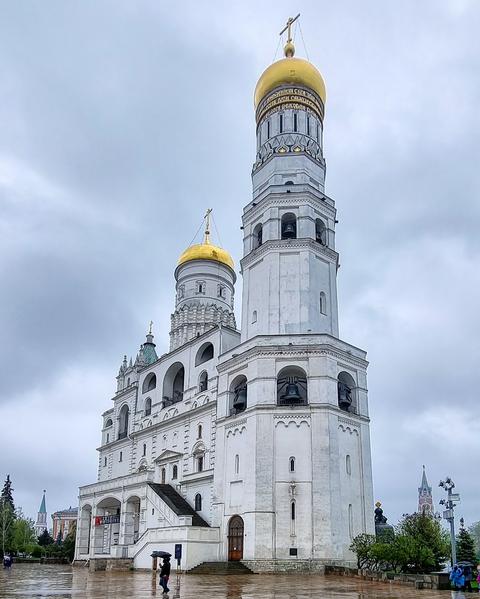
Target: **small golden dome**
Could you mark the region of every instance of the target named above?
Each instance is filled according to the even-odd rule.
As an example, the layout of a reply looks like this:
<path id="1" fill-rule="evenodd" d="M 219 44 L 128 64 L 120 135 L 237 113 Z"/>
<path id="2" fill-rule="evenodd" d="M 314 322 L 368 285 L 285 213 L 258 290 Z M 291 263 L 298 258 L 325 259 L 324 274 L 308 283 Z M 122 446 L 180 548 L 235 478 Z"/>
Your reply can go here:
<path id="1" fill-rule="evenodd" d="M 197 260 L 212 260 L 227 265 L 234 270 L 234 262 L 230 254 L 225 250 L 208 242 L 204 242 L 204 243 L 192 245 L 185 250 L 180 257 L 178 262 L 178 266 L 190 261 Z"/>
<path id="2" fill-rule="evenodd" d="M 304 86 L 316 92 L 325 105 L 326 99 L 326 90 L 324 81 L 322 76 L 315 66 L 307 60 L 293 57 L 294 49 L 293 43 L 289 40 L 284 49 L 286 57 L 270 65 L 263 73 L 259 79 L 255 89 L 254 98 L 255 110 L 263 98 L 270 92 L 277 87 L 284 85 Z"/>

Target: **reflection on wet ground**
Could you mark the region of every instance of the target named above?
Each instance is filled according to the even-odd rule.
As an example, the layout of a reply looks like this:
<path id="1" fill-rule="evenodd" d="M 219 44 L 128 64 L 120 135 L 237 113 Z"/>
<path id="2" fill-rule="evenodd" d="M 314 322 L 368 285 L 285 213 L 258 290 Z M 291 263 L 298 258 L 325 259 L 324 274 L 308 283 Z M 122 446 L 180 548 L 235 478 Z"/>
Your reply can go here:
<path id="1" fill-rule="evenodd" d="M 192 575 L 172 576 L 169 582 L 170 593 L 164 597 L 156 579 L 150 572 L 99 572 L 91 573 L 85 567 L 73 568 L 68 566 L 29 564 L 15 564 L 11 570 L 0 570 L 0 598 L 54 597 L 58 599 L 69 598 L 78 599 L 98 599 L 108 597 L 119 599 L 141 599 L 155 597 L 173 599 L 225 598 L 240 599 L 292 599 L 296 598 L 349 599 L 408 599 L 419 597 L 423 599 L 450 599 L 450 591 L 416 591 L 410 587 L 372 583 L 342 577 L 311 575 L 240 575 L 218 576 Z M 464 599 L 464 593 L 451 595 L 457 599 Z"/>

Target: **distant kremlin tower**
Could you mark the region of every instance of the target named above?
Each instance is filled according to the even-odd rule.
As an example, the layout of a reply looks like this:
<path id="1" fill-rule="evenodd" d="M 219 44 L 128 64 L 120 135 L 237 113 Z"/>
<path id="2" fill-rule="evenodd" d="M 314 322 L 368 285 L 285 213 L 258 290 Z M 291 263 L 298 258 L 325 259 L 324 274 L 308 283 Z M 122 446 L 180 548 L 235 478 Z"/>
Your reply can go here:
<path id="1" fill-rule="evenodd" d="M 355 557 L 349 548 L 353 538 L 362 533 L 374 534 L 366 352 L 340 339 L 336 280 L 340 259 L 335 247 L 337 216 L 335 201 L 325 193 L 326 165 L 323 144 L 326 92 L 323 77 L 312 63 L 295 55 L 289 18 L 283 58 L 270 65 L 259 78 L 255 91 L 256 147 L 252 174 L 253 198 L 242 209 L 243 257 L 240 263 L 243 286 L 240 330 L 234 318 L 235 264 L 229 253 L 211 242 L 208 211 L 203 241 L 184 250 L 175 268 L 175 302 L 171 321 L 169 353 L 157 356 L 151 328 L 135 359 L 123 359 L 115 391 L 102 415 L 97 481 L 80 488 L 75 560 L 100 569 L 123 565 L 150 569 L 153 549 L 172 553 L 181 546 L 180 568 L 185 571 L 203 562 L 240 561 L 255 572 L 286 570 L 322 571 L 325 564 L 356 565 Z"/>
<path id="2" fill-rule="evenodd" d="M 35 533 L 37 537 L 41 535 L 45 530 L 48 530 L 47 520 L 46 499 L 45 495 L 47 491 L 43 490 L 43 495 L 38 513 L 36 522 L 34 527 L 35 529 Z"/>
<path id="3" fill-rule="evenodd" d="M 432 487 L 428 483 L 425 470 L 425 466 L 423 466 L 423 471 L 421 485 L 418 489 L 418 512 L 433 515 L 434 511 L 432 492 Z"/>

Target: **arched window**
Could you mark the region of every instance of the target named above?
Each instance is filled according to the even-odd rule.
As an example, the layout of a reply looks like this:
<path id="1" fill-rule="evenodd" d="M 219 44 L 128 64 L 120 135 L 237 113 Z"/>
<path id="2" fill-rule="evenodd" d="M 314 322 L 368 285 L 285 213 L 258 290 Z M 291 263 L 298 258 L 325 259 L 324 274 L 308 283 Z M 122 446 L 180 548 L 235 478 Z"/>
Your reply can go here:
<path id="1" fill-rule="evenodd" d="M 214 357 L 214 348 L 211 342 L 207 342 L 200 347 L 197 353 L 195 361 L 195 366 L 200 365 L 210 360 Z"/>
<path id="2" fill-rule="evenodd" d="M 247 406 L 247 380 L 244 375 L 240 375 L 233 380 L 230 386 L 230 414 L 237 414 L 244 411 Z"/>
<path id="3" fill-rule="evenodd" d="M 173 465 L 172 472 L 172 480 L 176 480 L 178 477 L 178 467 L 177 465 Z"/>
<path id="4" fill-rule="evenodd" d="M 281 239 L 292 239 L 297 237 L 297 227 L 296 218 L 295 214 L 291 213 L 287 213 L 282 216 L 281 223 Z"/>
<path id="5" fill-rule="evenodd" d="M 205 281 L 197 281 L 196 284 L 196 293 L 199 294 L 205 294 L 206 288 L 206 286 Z"/>
<path id="6" fill-rule="evenodd" d="M 324 315 L 328 314 L 327 313 L 326 306 L 326 296 L 324 292 L 320 292 L 320 313 Z"/>
<path id="7" fill-rule="evenodd" d="M 255 249 L 261 246 L 263 242 L 263 228 L 261 223 L 258 223 L 255 227 L 253 231 L 253 249 Z"/>
<path id="8" fill-rule="evenodd" d="M 195 496 L 195 511 L 201 511 L 202 509 L 202 499 L 201 494 L 197 493 Z"/>
<path id="9" fill-rule="evenodd" d="M 322 245 L 326 246 L 327 244 L 327 231 L 325 223 L 320 219 L 318 217 L 315 222 L 315 235 L 316 241 Z"/>
<path id="10" fill-rule="evenodd" d="M 348 373 L 343 371 L 338 374 L 338 405 L 340 409 L 349 412 L 355 412 L 356 407 L 355 404 L 355 382 L 352 376 Z"/>
<path id="11" fill-rule="evenodd" d="M 348 504 L 348 521 L 349 535 L 350 539 L 353 539 L 353 511 L 352 504 Z"/>
<path id="12" fill-rule="evenodd" d="M 202 454 L 198 454 L 196 458 L 197 472 L 202 472 L 204 469 L 204 457 L 203 452 Z"/>
<path id="13" fill-rule="evenodd" d="M 147 446 L 144 442 L 143 447 L 143 456 L 146 456 L 147 448 Z"/>
<path id="14" fill-rule="evenodd" d="M 166 484 L 166 469 L 163 467 L 161 470 L 161 484 Z"/>
<path id="15" fill-rule="evenodd" d="M 238 474 L 239 472 L 239 456 L 237 453 L 235 456 L 234 464 L 234 468 L 235 474 Z"/>
<path id="16" fill-rule="evenodd" d="M 289 366 L 282 369 L 277 376 L 277 405 L 307 405 L 307 378 L 304 370 L 296 366 Z"/>
<path id="17" fill-rule="evenodd" d="M 156 388 L 156 377 L 155 373 L 150 373 L 145 379 L 142 386 L 142 393 L 145 393 L 150 391 Z"/>
<path id="18" fill-rule="evenodd" d="M 202 439 L 202 425 L 200 424 L 198 425 L 197 434 L 197 439 Z"/>
<path id="19" fill-rule="evenodd" d="M 163 386 L 163 407 L 166 407 L 180 401 L 183 399 L 185 370 L 183 366 L 180 362 L 176 362 L 169 367 L 165 375 Z"/>
<path id="20" fill-rule="evenodd" d="M 347 475 L 351 475 L 351 459 L 350 455 L 346 455 L 346 471 Z"/>
<path id="21" fill-rule="evenodd" d="M 121 407 L 119 418 L 119 426 L 118 439 L 122 439 L 127 437 L 128 432 L 129 418 L 129 409 L 127 403 Z"/>
<path id="22" fill-rule="evenodd" d="M 144 414 L 144 416 L 148 416 L 151 414 L 151 410 L 152 402 L 151 398 L 147 398 L 145 401 Z"/>
<path id="23" fill-rule="evenodd" d="M 105 428 L 108 428 L 112 426 L 113 424 L 113 422 L 111 418 L 107 419 L 107 420 L 105 424 Z"/>
<path id="24" fill-rule="evenodd" d="M 200 374 L 199 379 L 199 392 L 203 392 L 207 390 L 208 388 L 208 375 L 206 371 L 204 371 Z"/>
<path id="25" fill-rule="evenodd" d="M 257 312 L 255 309 L 252 314 L 252 324 L 257 322 Z"/>
<path id="26" fill-rule="evenodd" d="M 294 457 L 290 457 L 289 462 L 289 468 L 290 472 L 295 472 L 295 459 Z"/>

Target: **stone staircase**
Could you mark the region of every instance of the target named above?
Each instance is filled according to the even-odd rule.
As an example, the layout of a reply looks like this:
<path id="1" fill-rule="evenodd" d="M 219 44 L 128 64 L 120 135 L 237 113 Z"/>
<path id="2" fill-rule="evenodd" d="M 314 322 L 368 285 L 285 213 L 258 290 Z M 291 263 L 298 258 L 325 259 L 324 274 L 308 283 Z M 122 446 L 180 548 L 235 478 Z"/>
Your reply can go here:
<path id="1" fill-rule="evenodd" d="M 208 524 L 171 485 L 152 483 L 149 482 L 148 485 L 162 500 L 173 512 L 179 516 L 192 516 L 192 526 L 210 527 Z"/>
<path id="2" fill-rule="evenodd" d="M 242 563 L 239 561 L 231 561 L 229 562 L 203 562 L 200 564 L 187 571 L 188 574 L 217 575 L 232 575 L 253 574 L 253 572 Z"/>

